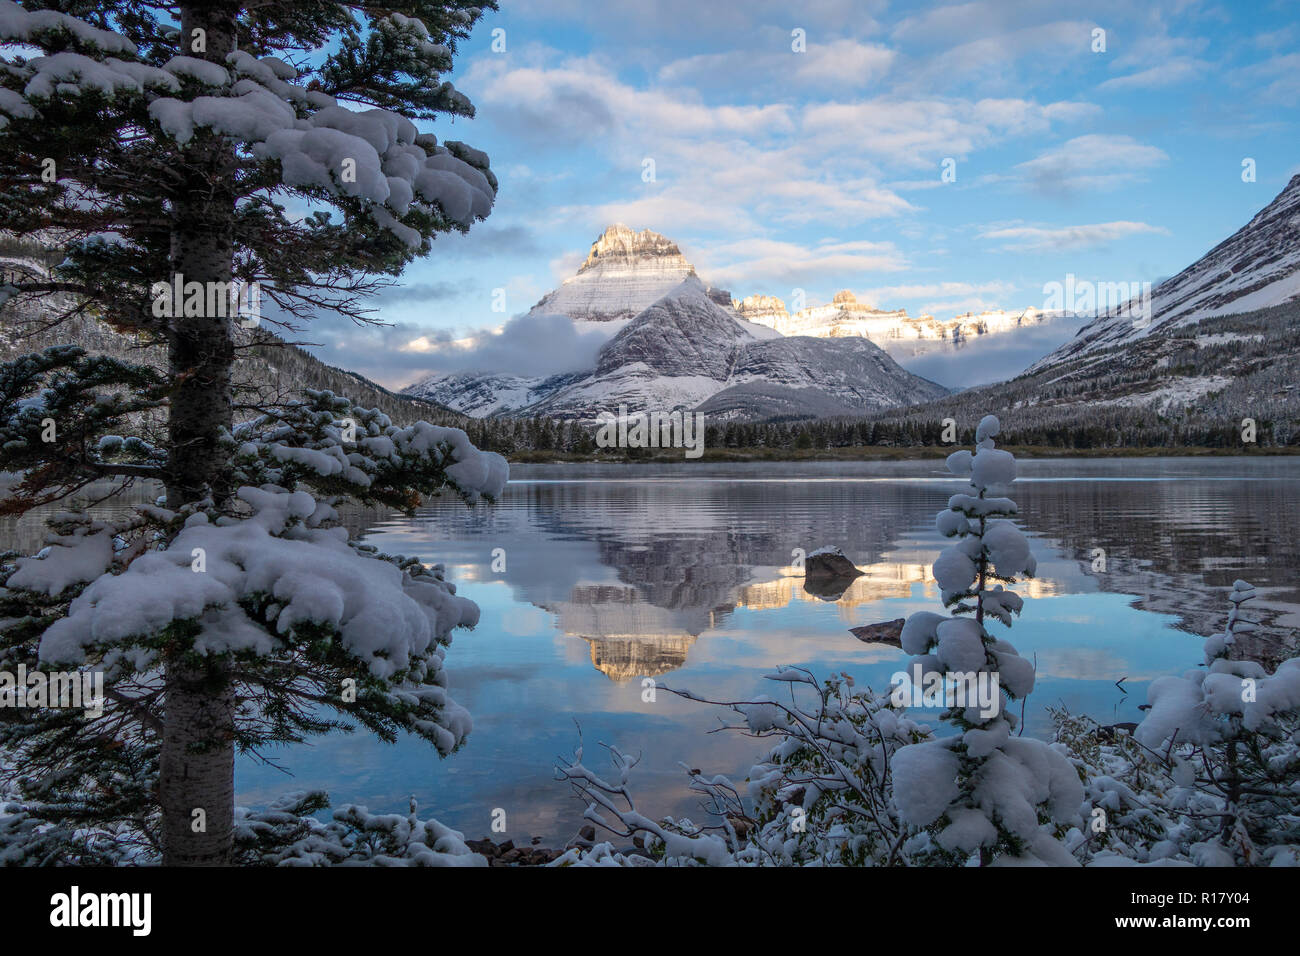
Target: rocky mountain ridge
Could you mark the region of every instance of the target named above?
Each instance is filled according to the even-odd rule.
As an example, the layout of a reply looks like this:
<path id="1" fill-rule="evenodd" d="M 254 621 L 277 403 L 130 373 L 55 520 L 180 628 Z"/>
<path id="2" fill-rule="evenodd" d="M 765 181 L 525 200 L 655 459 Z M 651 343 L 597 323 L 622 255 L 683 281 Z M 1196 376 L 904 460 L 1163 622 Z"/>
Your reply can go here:
<path id="1" fill-rule="evenodd" d="M 354 372 L 325 364 L 302 348 L 288 342 L 265 328 L 247 329 L 236 327 L 235 332 L 239 346 L 235 366 L 236 385 L 245 397 L 254 394 L 275 402 L 300 394 L 303 388 L 327 389 L 369 407 L 377 407 L 398 424 L 408 424 L 421 419 L 439 424 L 463 426 L 466 415 L 427 398 L 395 393 Z M 55 345 L 75 344 L 91 352 L 158 367 L 166 368 L 165 349 L 119 332 L 90 315 L 76 315 L 55 326 L 47 326 L 51 305 L 14 300 L 0 307 L 0 363 Z M 0 248 L 0 283 L 8 275 L 45 276 L 49 265 L 37 247 L 10 242 Z"/>
<path id="2" fill-rule="evenodd" d="M 1070 340 L 1029 368 L 1031 373 L 1080 356 L 1154 336 L 1167 335 L 1210 318 L 1251 312 L 1300 300 L 1300 175 L 1295 175 L 1283 190 L 1243 227 L 1172 278 L 1163 281 L 1150 291 L 1149 300 L 1138 302 L 1130 300 L 1105 311 Z"/>
<path id="3" fill-rule="evenodd" d="M 880 309 L 859 301 L 851 291 L 843 290 L 835 294 L 830 304 L 807 307 L 791 314 L 782 299 L 765 295 L 750 296 L 733 303 L 737 313 L 749 321 L 770 327 L 786 336 L 801 335 L 822 338 L 863 337 L 888 350 L 902 350 L 913 354 L 931 347 L 959 348 L 978 336 L 999 334 L 1053 320 L 1054 315 L 1031 307 L 1020 311 L 994 310 L 959 315 L 947 320 L 938 320 L 932 315 L 909 316 L 906 309 Z"/>
<path id="4" fill-rule="evenodd" d="M 575 322 L 605 325 L 611 332 L 695 273 L 694 268 L 671 240 L 648 229 L 637 233 L 621 223 L 610 226 L 593 244 L 586 259 L 575 274 L 538 302 L 529 312 L 536 314 L 564 314 Z"/>

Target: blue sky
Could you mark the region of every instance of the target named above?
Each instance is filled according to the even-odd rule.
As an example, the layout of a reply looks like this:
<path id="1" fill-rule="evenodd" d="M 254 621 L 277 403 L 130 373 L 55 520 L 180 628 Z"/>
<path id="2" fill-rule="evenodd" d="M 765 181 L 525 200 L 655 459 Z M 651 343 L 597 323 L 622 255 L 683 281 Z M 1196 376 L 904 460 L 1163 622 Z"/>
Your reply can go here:
<path id="1" fill-rule="evenodd" d="M 739 296 L 765 292 L 790 302 L 797 287 L 813 305 L 846 288 L 876 305 L 949 317 L 967 310 L 1044 306 L 1043 284 L 1075 276 L 1096 281 L 1157 281 L 1182 269 L 1249 220 L 1299 171 L 1300 22 L 1294 2 L 1243 3 L 997 0 L 950 4 L 817 0 L 796 4 L 766 0 L 502 0 L 463 47 L 452 80 L 477 106 L 476 119 L 427 125 L 442 139 L 460 139 L 488 152 L 501 186 L 494 213 L 467 236 L 443 236 L 375 305 L 390 328 L 364 331 L 330 318 L 317 321 L 301 338 L 322 344 L 316 354 L 394 387 L 484 355 L 508 371 L 555 372 L 582 349 L 554 328 L 491 335 L 577 269 L 595 237 L 612 221 L 653 229 L 677 241 L 704 279 Z M 481 340 L 486 350 L 438 349 L 440 341 Z M 1002 356 L 1008 375 L 1034 356 Z M 494 289 L 506 289 L 506 313 L 493 312 Z M 1242 162 L 1255 161 L 1256 182 L 1242 182 Z M 493 52 L 493 30 L 504 30 L 504 52 Z M 944 160 L 954 163 L 956 181 L 942 182 Z M 804 31 L 805 52 L 793 51 L 795 29 Z M 654 160 L 654 182 L 642 179 L 646 159 Z M 1033 342 L 1024 349 L 1045 352 L 1053 343 Z"/>

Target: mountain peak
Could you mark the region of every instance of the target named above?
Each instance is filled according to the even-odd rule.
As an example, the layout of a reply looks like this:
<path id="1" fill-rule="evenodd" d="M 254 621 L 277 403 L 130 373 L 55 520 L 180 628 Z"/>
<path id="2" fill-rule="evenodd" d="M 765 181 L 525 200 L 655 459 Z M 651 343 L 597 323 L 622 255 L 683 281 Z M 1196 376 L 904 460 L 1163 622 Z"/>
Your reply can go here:
<path id="1" fill-rule="evenodd" d="M 637 232 L 621 222 L 607 227 L 592 245 L 588 256 L 580 268 L 533 307 L 534 312 L 566 315 L 576 322 L 624 323 L 697 273 L 675 243 L 660 234 L 648 229 Z"/>
<path id="2" fill-rule="evenodd" d="M 607 227 L 592 245 L 588 256 L 580 269 L 579 273 L 610 263 L 622 265 L 631 265 L 639 261 L 654 260 L 670 261 L 674 265 L 693 270 L 683 257 L 678 246 L 666 237 L 649 229 L 637 232 L 622 223 L 616 223 Z"/>

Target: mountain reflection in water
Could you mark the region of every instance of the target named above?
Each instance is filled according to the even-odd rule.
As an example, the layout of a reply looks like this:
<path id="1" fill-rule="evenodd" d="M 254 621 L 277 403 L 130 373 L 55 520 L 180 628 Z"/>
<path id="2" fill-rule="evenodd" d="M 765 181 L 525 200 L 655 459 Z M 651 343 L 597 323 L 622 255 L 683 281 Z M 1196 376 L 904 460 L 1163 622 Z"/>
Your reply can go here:
<path id="1" fill-rule="evenodd" d="M 663 692 L 662 684 L 724 701 L 780 692 L 761 676 L 781 664 L 803 664 L 821 676 L 845 670 L 863 684 L 883 689 L 906 658 L 897 648 L 858 642 L 847 628 L 940 608 L 929 567 L 946 542 L 933 531 L 934 515 L 961 486 L 933 462 L 730 465 L 516 467 L 507 494 L 495 507 L 469 511 L 447 501 L 413 519 L 385 519 L 374 525 L 369 539 L 384 549 L 439 559 L 484 612 L 477 630 L 457 637 L 448 655 L 453 694 L 474 714 L 475 730 L 462 750 L 441 764 L 417 741 L 386 747 L 360 737 L 330 739 L 283 757 L 300 778 L 288 781 L 256 766 L 240 770 L 241 799 L 256 802 L 307 783 L 330 786 L 340 798 L 398 810 L 412 792 L 444 821 L 475 836 L 487 833 L 493 807 L 508 810 L 510 835 L 563 842 L 580 827 L 582 807 L 552 775 L 556 755 L 569 753 L 581 732 L 590 754 L 602 740 L 643 756 L 630 781 L 643 813 L 701 818 L 697 798 L 686 792 L 681 763 L 743 780 L 765 741 L 719 732 L 717 709 Z M 1037 688 L 1025 703 L 1026 733 L 1049 734 L 1047 707 L 1061 705 L 1108 722 L 1139 720 L 1150 680 L 1199 666 L 1202 636 L 1222 629 L 1230 583 L 1241 576 L 1258 585 L 1263 654 L 1295 641 L 1300 617 L 1300 460 L 1287 458 L 1023 461 L 1013 493 L 1040 564 L 1037 578 L 1019 585 L 1026 611 L 1006 635 L 1037 667 Z M 838 544 L 864 572 L 835 603 L 805 593 L 791 551 Z M 491 572 L 492 548 L 505 548 L 506 572 Z M 653 700 L 645 700 L 645 677 L 662 685 Z M 1092 571 L 1103 552 L 1106 570 Z"/>

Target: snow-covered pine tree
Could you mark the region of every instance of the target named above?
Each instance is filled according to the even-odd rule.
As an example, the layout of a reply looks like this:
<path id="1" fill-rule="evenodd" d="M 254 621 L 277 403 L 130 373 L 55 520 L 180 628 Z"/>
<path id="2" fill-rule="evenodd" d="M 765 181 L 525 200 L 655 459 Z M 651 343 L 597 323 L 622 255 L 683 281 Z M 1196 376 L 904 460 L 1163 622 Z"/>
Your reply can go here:
<path id="1" fill-rule="evenodd" d="M 5 469 L 19 474 L 5 485 L 10 511 L 60 497 L 96 480 L 159 479 L 167 504 L 123 526 L 63 515 L 44 557 L 10 563 L 5 571 L 5 652 L 103 668 L 110 677 L 111 711 L 101 720 L 72 726 L 60 715 L 36 715 L 21 733 L 32 770 L 23 786 L 76 815 L 132 829 L 169 864 L 221 863 L 230 857 L 234 750 L 329 728 L 317 709 L 335 706 L 382 733 L 405 725 L 449 750 L 468 726 L 441 686 L 441 641 L 477 614 L 434 569 L 366 556 L 346 543 L 329 507 L 295 485 L 407 505 L 449 484 L 471 498 L 501 490 L 505 462 L 475 450 L 460 431 L 424 425 L 398 430 L 382 417 L 325 394 L 274 409 L 239 429 L 232 380 L 237 314 L 229 293 L 256 284 L 287 327 L 325 308 L 367 322 L 362 296 L 429 249 L 437 233 L 467 228 L 490 212 L 497 186 L 484 153 L 418 132 L 412 120 L 473 114 L 469 101 L 439 76 L 490 0 L 429 0 L 407 4 L 184 2 L 0 3 L 0 218 L 10 232 L 56 247 L 63 258 L 51 275 L 5 286 L 0 299 L 71 303 L 46 321 L 85 311 L 168 350 L 168 375 L 58 349 L 0 370 Z M 152 410 L 166 412 L 158 435 L 130 435 Z M 362 686 L 356 703 L 341 703 L 338 680 L 345 674 Z M 184 289 L 184 305 L 158 293 L 167 286 Z M 207 555 L 204 573 L 189 570 L 198 552 Z M 95 749 L 108 756 L 95 776 Z M 156 792 L 145 782 L 156 764 Z"/>
<path id="2" fill-rule="evenodd" d="M 974 691 L 980 681 L 998 680 L 994 713 L 985 712 L 970 693 L 945 696 L 944 719 L 957 727 L 958 734 L 901 747 L 892 760 L 894 799 L 904 823 L 924 829 L 904 845 L 913 863 L 963 864 L 974 855 L 981 863 L 1035 861 L 1064 866 L 1074 861 L 1053 830 L 1079 824 L 1083 792 L 1076 771 L 1064 757 L 1043 741 L 1012 735 L 1019 722 L 1007 704 L 1032 692 L 1035 668 L 1010 643 L 989 633 L 986 624 L 991 618 L 1008 627 L 1022 608 L 1022 598 L 1004 586 L 1037 570 L 1027 539 L 1010 519 L 1018 512 L 1014 500 L 989 493 L 1010 485 L 1016 477 L 1015 457 L 995 446 L 1000 427 L 997 417 L 985 416 L 977 427 L 975 452 L 962 450 L 947 457 L 949 472 L 969 478 L 971 491 L 954 495 L 935 519 L 940 534 L 959 539 L 934 561 L 935 578 L 951 616 L 919 611 L 908 618 L 901 635 L 902 649 L 911 656 L 909 674 L 956 683 Z"/>

